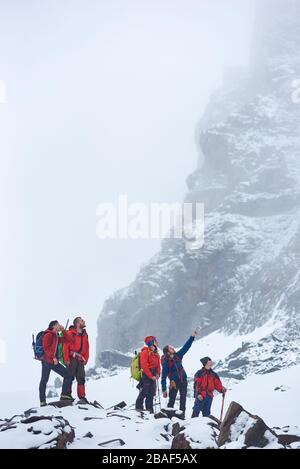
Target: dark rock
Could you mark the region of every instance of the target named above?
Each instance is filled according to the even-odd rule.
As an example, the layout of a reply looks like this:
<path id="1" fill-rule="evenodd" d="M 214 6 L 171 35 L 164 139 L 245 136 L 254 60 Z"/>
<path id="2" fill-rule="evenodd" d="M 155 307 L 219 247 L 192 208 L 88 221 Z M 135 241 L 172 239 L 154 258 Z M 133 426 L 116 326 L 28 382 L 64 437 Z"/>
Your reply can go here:
<path id="1" fill-rule="evenodd" d="M 57 401 L 49 403 L 48 405 L 51 406 L 58 408 L 62 408 L 70 406 L 74 405 L 73 404 L 73 402 L 69 400 L 59 400 L 61 401 Z"/>
<path id="2" fill-rule="evenodd" d="M 218 446 L 221 446 L 227 442 L 230 441 L 229 434 L 230 436 L 231 426 L 235 421 L 238 416 L 243 411 L 243 407 L 239 404 L 235 402 L 231 402 L 225 416 L 220 428 L 220 432 L 218 440 Z"/>
<path id="3" fill-rule="evenodd" d="M 83 437 L 84 438 L 93 438 L 93 434 L 90 432 L 86 433 Z"/>
<path id="4" fill-rule="evenodd" d="M 294 442 L 298 442 L 300 441 L 300 437 L 299 435 L 285 434 L 279 434 L 278 437 L 278 442 L 283 445 L 286 446 Z"/>
<path id="5" fill-rule="evenodd" d="M 235 402 L 231 402 L 224 419 L 220 427 L 220 431 L 218 439 L 218 447 L 222 446 L 227 443 L 234 441 L 232 434 L 236 433 L 235 426 L 239 417 L 242 416 L 242 421 L 240 422 L 238 427 L 239 431 L 239 437 L 244 433 L 244 448 L 250 447 L 263 448 L 270 443 L 270 434 L 278 441 L 278 437 L 274 431 L 266 425 L 264 421 L 260 417 L 253 415 L 248 412 L 239 404 Z M 250 428 L 246 429 L 251 418 Z"/>
<path id="6" fill-rule="evenodd" d="M 178 433 L 174 438 L 172 442 L 171 449 L 181 450 L 186 449 L 191 449 L 191 447 L 190 443 L 187 439 L 184 433 Z"/>
<path id="7" fill-rule="evenodd" d="M 181 426 L 179 426 L 181 425 L 177 422 L 172 425 L 172 431 L 171 433 L 173 437 L 174 435 L 174 437 L 179 433 L 185 429 L 185 427 Z"/>
<path id="8" fill-rule="evenodd" d="M 122 438 L 116 438 L 118 439 L 114 439 L 103 442 L 98 444 L 98 446 L 105 446 L 109 445 L 113 443 L 119 443 L 119 446 L 124 446 L 125 444 L 124 440 L 120 439 Z"/>
<path id="9" fill-rule="evenodd" d="M 94 400 L 93 404 L 91 401 L 90 405 L 94 406 L 96 408 L 104 409 L 104 408 L 98 401 Z"/>
<path id="10" fill-rule="evenodd" d="M 167 415 L 168 418 L 171 419 L 174 417 L 181 419 L 183 418 L 182 413 L 180 413 L 175 409 L 166 409 L 164 408 L 160 411 Z"/>
<path id="11" fill-rule="evenodd" d="M 125 408 L 127 405 L 128 404 L 124 401 L 121 402 L 110 407 L 104 410 L 108 410 L 112 409 L 116 410 Z"/>
<path id="12" fill-rule="evenodd" d="M 37 409 L 35 408 L 31 408 L 29 409 L 24 412 L 24 416 L 27 417 L 28 417 L 33 414 L 36 414 L 37 413 Z"/>
<path id="13" fill-rule="evenodd" d="M 50 416 L 33 416 L 35 417 L 31 417 L 21 420 L 21 423 L 26 424 L 28 424 L 43 420 L 47 420 L 52 421 L 52 417 Z"/>
<path id="14" fill-rule="evenodd" d="M 167 414 L 165 412 L 159 411 L 161 412 L 158 412 L 154 414 L 154 418 L 157 419 L 168 418 Z"/>

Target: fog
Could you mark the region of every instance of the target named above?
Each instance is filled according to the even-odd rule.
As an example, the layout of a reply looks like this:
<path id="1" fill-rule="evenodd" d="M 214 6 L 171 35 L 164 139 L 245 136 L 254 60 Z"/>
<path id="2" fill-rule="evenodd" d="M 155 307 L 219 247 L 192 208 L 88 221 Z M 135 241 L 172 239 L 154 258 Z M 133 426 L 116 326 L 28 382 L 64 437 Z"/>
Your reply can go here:
<path id="1" fill-rule="evenodd" d="M 254 8 L 252 0 L 90 0 L 85 2 L 76 0 L 0 0 L 0 79 L 6 82 L 6 103 L 0 104 L 0 169 L 1 213 L 0 252 L 1 320 L 0 347 L 7 347 L 4 363 L 0 359 L 1 391 L 28 389 L 38 384 L 39 364 L 32 359 L 31 334 L 46 328 L 50 320 L 58 319 L 63 323 L 79 314 L 86 318 L 92 347 L 91 366 L 93 361 L 97 317 L 107 296 L 134 279 L 140 265 L 159 249 L 160 240 L 99 240 L 96 236 L 96 207 L 101 202 L 116 202 L 119 194 L 126 194 L 131 202 L 181 202 L 186 191 L 185 178 L 197 167 L 198 153 L 195 137 L 198 122 L 212 92 L 221 85 L 224 66 L 248 65 Z"/>

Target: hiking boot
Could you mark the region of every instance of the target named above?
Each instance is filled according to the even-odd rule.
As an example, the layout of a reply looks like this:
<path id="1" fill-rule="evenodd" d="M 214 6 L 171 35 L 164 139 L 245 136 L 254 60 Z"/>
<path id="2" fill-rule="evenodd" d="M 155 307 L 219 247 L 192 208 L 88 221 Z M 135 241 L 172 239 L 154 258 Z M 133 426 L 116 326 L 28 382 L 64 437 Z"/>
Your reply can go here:
<path id="1" fill-rule="evenodd" d="M 62 394 L 60 397 L 60 400 L 64 401 L 64 400 L 68 401 L 72 401 L 72 403 L 75 399 L 70 395 L 66 394 Z"/>
<path id="2" fill-rule="evenodd" d="M 84 397 L 80 398 L 77 402 L 77 404 L 89 404 L 89 402 L 86 397 Z"/>
<path id="3" fill-rule="evenodd" d="M 146 410 L 143 408 L 136 408 L 134 409 L 138 412 L 143 412 Z"/>
<path id="4" fill-rule="evenodd" d="M 47 406 L 47 402 L 45 401 L 40 401 L 40 407 L 43 407 Z"/>

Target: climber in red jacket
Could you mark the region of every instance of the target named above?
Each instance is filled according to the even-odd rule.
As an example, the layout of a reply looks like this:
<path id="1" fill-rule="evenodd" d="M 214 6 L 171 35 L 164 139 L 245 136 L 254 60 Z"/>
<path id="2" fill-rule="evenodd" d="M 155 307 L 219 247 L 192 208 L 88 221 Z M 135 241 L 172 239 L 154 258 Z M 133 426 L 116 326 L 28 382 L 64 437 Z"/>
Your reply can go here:
<path id="1" fill-rule="evenodd" d="M 213 363 L 210 357 L 205 357 L 200 360 L 203 366 L 203 368 L 197 371 L 194 377 L 195 402 L 193 409 L 192 417 L 198 417 L 201 411 L 204 417 L 205 417 L 210 415 L 211 407 L 213 399 L 213 394 L 215 390 L 221 393 L 225 393 L 226 389 L 223 385 L 218 375 L 212 369 Z"/>
<path id="2" fill-rule="evenodd" d="M 73 325 L 69 329 L 68 334 L 69 338 L 69 342 L 64 344 L 64 360 L 72 376 L 74 382 L 75 377 L 77 381 L 77 394 L 81 403 L 87 403 L 85 388 L 85 366 L 89 359 L 89 342 L 88 335 L 86 331 L 86 322 L 80 317 L 76 317 L 73 322 Z"/>
<path id="3" fill-rule="evenodd" d="M 68 335 L 63 326 L 56 320 L 54 320 L 49 323 L 48 329 L 44 332 L 42 340 L 43 352 L 43 356 L 41 361 L 42 365 L 42 374 L 39 387 L 40 405 L 42 406 L 46 406 L 46 388 L 51 371 L 54 371 L 63 377 L 61 400 L 73 400 L 71 393 L 71 387 L 72 377 L 68 369 L 63 366 L 59 361 L 58 352 L 58 344 L 68 344 L 70 340 Z M 57 334 L 60 332 L 62 333 L 62 338 Z"/>
<path id="4" fill-rule="evenodd" d="M 153 336 L 149 336 L 145 338 L 145 342 L 146 346 L 141 349 L 140 356 L 140 367 L 142 372 L 142 376 L 141 380 L 137 386 L 140 391 L 138 397 L 136 401 L 136 410 L 140 411 L 145 409 L 143 407 L 145 401 L 146 410 L 153 414 L 154 411 L 153 406 L 153 402 L 156 391 L 156 383 L 160 376 L 161 369 L 160 364 L 160 358 L 158 350 L 158 344 L 157 339 Z"/>

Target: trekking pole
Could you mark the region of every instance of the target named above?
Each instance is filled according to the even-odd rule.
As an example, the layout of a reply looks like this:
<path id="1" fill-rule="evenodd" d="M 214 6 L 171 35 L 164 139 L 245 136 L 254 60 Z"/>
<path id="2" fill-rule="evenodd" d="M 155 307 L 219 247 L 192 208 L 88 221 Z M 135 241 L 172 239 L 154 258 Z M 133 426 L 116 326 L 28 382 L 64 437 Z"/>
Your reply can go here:
<path id="1" fill-rule="evenodd" d="M 160 392 L 159 381 L 157 381 L 157 385 L 158 397 L 159 407 L 161 411 L 161 399 Z"/>
<path id="2" fill-rule="evenodd" d="M 69 323 L 69 320 L 68 318 L 65 328 L 66 331 Z"/>
<path id="3" fill-rule="evenodd" d="M 221 410 L 220 421 L 222 424 L 223 417 L 224 405 L 225 397 L 225 393 L 222 393 L 222 403 Z"/>

